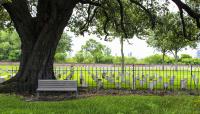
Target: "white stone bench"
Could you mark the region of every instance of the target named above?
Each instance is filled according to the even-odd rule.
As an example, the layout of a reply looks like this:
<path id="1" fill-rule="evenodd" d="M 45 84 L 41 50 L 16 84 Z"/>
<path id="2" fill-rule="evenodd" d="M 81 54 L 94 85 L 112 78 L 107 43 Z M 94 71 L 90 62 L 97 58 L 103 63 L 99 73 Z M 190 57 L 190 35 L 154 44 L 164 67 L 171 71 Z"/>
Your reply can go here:
<path id="1" fill-rule="evenodd" d="M 38 80 L 37 96 L 39 97 L 39 92 L 44 91 L 67 91 L 76 92 L 76 98 L 78 94 L 77 83 L 77 81 L 75 80 Z"/>

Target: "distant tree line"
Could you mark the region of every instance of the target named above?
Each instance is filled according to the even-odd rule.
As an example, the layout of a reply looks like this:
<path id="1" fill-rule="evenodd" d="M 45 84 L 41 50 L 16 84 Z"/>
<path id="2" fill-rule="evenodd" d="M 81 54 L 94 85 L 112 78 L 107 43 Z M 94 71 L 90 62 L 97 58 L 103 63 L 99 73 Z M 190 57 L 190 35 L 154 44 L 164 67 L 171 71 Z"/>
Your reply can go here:
<path id="1" fill-rule="evenodd" d="M 57 49 L 56 53 L 54 57 L 56 62 L 61 63 L 92 63 L 113 64 L 121 64 L 122 58 L 121 56 L 112 56 L 111 53 L 111 49 L 97 41 L 93 39 L 89 39 L 81 48 L 81 50 L 76 53 L 74 57 L 69 57 L 69 52 L 73 50 L 71 49 L 72 45 L 72 41 L 70 36 L 69 36 L 65 33 L 63 33 L 62 37 L 57 48 Z M 125 56 L 124 59 L 124 63 L 127 64 L 177 64 L 200 64 L 200 59 L 196 58 L 192 58 L 191 56 L 186 54 L 182 54 L 180 57 L 176 56 L 172 57 L 165 55 L 167 54 L 158 55 L 160 54 L 156 54 L 144 58 L 142 59 L 138 59 L 132 56 Z M 15 31 L 0 31 L 0 61 L 19 61 L 20 59 L 20 52 L 21 54 L 20 48 L 21 44 L 19 40 L 18 35 Z M 158 45 L 160 41 L 152 38 L 155 38 L 152 36 L 147 40 L 147 44 L 148 42 L 150 46 L 160 49 L 163 53 L 162 49 L 165 49 L 165 45 Z M 196 45 L 194 42 L 192 45 Z M 183 45 L 187 47 L 187 44 Z M 164 38 L 160 40 L 165 40 Z"/>

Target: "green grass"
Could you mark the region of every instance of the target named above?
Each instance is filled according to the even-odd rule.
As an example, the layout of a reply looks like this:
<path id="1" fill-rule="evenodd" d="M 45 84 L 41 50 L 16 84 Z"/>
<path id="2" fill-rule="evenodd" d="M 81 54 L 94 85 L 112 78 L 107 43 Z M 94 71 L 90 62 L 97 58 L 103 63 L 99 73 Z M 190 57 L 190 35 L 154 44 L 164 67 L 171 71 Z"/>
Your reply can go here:
<path id="1" fill-rule="evenodd" d="M 21 97 L 12 95 L 0 95 L 0 113 L 3 114 L 199 114 L 200 112 L 200 97 L 194 96 L 162 96 L 164 97 L 158 96 L 99 96 L 82 99 L 70 100 L 53 102 L 51 101 L 47 102 L 43 101 L 31 102 L 27 102 L 23 101 Z"/>

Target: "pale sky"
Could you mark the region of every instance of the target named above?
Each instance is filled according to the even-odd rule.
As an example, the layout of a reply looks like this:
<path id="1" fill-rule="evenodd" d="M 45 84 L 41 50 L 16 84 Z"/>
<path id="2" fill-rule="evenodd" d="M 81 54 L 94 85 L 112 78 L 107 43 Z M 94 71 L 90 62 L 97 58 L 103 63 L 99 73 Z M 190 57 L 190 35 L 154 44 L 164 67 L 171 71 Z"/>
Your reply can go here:
<path id="1" fill-rule="evenodd" d="M 121 55 L 120 50 L 120 44 L 119 39 L 116 38 L 115 40 L 111 42 L 107 42 L 103 40 L 101 40 L 94 35 L 87 35 L 87 34 L 83 37 L 84 36 L 79 36 L 77 37 L 73 35 L 73 33 L 68 32 L 69 35 L 72 36 L 72 44 L 73 44 L 72 48 L 73 52 L 71 54 L 73 57 L 77 51 L 81 50 L 81 46 L 85 44 L 87 40 L 92 39 L 94 39 L 99 42 L 105 45 L 111 49 L 112 50 L 112 54 L 113 56 L 117 55 L 119 56 Z M 138 58 L 142 58 L 155 54 L 162 54 L 154 49 L 155 48 L 148 47 L 147 42 L 146 44 L 145 40 L 141 40 L 135 37 L 129 41 L 134 44 L 132 45 L 128 44 L 125 40 L 124 46 L 124 50 L 125 56 L 129 56 L 128 55 L 131 51 L 132 55 L 133 56 Z M 184 53 L 185 54 L 189 54 L 194 57 L 196 57 L 196 55 L 197 49 L 186 48 L 188 50 L 184 49 L 178 53 L 180 54 L 179 55 Z M 168 55 L 170 55 L 169 53 Z"/>

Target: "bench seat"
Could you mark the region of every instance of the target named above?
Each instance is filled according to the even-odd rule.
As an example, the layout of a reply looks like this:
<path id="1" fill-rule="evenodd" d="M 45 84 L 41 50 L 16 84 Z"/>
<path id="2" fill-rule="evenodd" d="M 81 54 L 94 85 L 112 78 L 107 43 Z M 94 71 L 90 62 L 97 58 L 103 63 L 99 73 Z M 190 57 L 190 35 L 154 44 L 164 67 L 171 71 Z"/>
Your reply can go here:
<path id="1" fill-rule="evenodd" d="M 69 91 L 72 92 L 76 92 L 76 96 L 78 95 L 77 82 L 76 80 L 38 80 L 37 96 L 39 97 L 39 92 L 44 91 L 67 91 L 65 92 Z"/>

